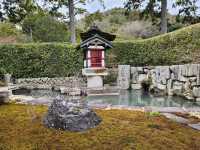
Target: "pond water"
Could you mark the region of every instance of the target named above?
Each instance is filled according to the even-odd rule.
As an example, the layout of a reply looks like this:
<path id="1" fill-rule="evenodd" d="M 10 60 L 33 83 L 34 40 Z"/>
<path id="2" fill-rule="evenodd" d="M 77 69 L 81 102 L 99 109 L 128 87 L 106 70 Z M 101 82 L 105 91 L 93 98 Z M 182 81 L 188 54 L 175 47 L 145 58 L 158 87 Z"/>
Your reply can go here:
<path id="1" fill-rule="evenodd" d="M 85 98 L 88 102 L 89 105 L 104 105 L 123 106 L 138 106 L 142 107 L 146 106 L 165 107 L 183 107 L 187 108 L 196 107 L 200 108 L 200 102 L 192 102 L 184 99 L 180 97 L 155 97 L 149 94 L 150 93 L 145 93 L 141 91 L 136 90 L 133 90 L 129 91 L 121 91 L 119 95 L 113 96 L 89 96 Z M 48 101 L 50 101 L 55 98 L 69 98 L 67 97 L 69 96 L 60 94 L 60 92 L 48 90 L 33 90 L 29 91 L 25 90 L 19 90 L 17 91 L 13 91 L 14 96 L 15 95 L 22 95 L 31 96 L 35 98 L 45 98 L 50 100 Z"/>
<path id="2" fill-rule="evenodd" d="M 191 107 L 200 107 L 200 102 L 194 102 L 183 99 L 185 98 L 179 97 L 170 97 L 166 96 L 162 97 L 155 97 L 150 94 L 149 93 L 136 90 L 131 90 L 133 91 L 121 91 L 119 96 L 97 96 L 87 97 L 88 102 L 91 104 L 106 104 L 111 105 L 130 106 L 138 106 L 142 107 L 146 106 L 165 107 L 186 107 L 184 108 Z"/>

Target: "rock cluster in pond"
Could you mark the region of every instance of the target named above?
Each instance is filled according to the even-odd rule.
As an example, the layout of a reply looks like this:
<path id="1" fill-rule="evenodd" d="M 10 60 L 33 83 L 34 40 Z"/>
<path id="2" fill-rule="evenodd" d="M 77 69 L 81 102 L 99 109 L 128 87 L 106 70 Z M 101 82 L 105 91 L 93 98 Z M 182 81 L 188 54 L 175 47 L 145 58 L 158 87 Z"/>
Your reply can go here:
<path id="1" fill-rule="evenodd" d="M 137 67 L 133 67 L 125 65 L 119 65 L 119 69 L 118 85 L 120 89 L 127 89 L 131 86 L 132 89 L 138 90 L 143 89 L 149 84 L 149 90 L 153 92 L 155 95 L 160 96 L 165 95 L 169 95 L 171 96 L 176 95 L 184 97 L 189 100 L 193 100 L 200 101 L 200 64 L 186 64 L 184 65 L 160 66 L 153 66 Z M 127 68 L 125 69 L 120 69 L 121 68 Z"/>
<path id="2" fill-rule="evenodd" d="M 84 131 L 95 127 L 100 124 L 101 120 L 102 121 L 100 117 L 91 109 L 84 103 L 79 100 L 69 100 L 71 101 L 60 99 L 55 99 L 49 108 L 48 112 L 43 121 L 45 125 L 46 126 L 50 128 L 72 131 Z"/>

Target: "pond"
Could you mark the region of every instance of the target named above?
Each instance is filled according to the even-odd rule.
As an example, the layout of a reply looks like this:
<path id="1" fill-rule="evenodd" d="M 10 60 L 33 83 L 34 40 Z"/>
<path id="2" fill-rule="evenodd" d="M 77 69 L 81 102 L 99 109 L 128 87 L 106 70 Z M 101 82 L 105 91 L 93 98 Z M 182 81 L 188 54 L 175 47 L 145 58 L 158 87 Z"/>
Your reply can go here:
<path id="1" fill-rule="evenodd" d="M 119 106 L 137 106 L 142 107 L 146 106 L 161 107 L 180 107 L 189 108 L 196 107 L 200 108 L 200 102 L 194 102 L 183 99 L 185 98 L 179 97 L 155 97 L 151 95 L 151 94 L 136 90 L 132 90 L 130 91 L 121 91 L 119 95 L 111 96 L 89 96 L 85 98 L 87 100 L 88 104 L 93 106 L 96 105 L 103 105 L 108 106 L 106 105 Z M 68 96 L 67 95 L 59 94 L 61 93 L 57 91 L 45 90 L 29 90 L 31 91 L 23 90 L 19 90 L 17 91 L 13 91 L 14 96 L 15 95 L 22 95 L 31 96 L 36 99 L 39 98 L 47 99 L 50 101 L 55 98 L 68 98 Z"/>
<path id="2" fill-rule="evenodd" d="M 87 97 L 88 102 L 91 104 L 104 104 L 122 106 L 138 106 L 143 107 L 147 106 L 162 107 L 186 107 L 184 108 L 191 107 L 200 107 L 200 102 L 194 102 L 183 99 L 185 98 L 175 96 L 173 97 L 164 96 L 162 97 L 155 97 L 147 92 L 143 92 L 138 90 L 133 90 L 129 91 L 121 91 L 119 96 L 97 96 Z"/>

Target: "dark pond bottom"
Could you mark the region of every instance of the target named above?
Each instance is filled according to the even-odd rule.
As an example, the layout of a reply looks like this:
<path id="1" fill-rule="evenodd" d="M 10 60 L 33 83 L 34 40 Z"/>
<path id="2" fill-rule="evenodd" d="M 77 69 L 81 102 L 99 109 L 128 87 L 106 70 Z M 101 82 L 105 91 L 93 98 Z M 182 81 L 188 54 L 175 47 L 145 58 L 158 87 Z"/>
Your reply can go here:
<path id="1" fill-rule="evenodd" d="M 146 106 L 165 107 L 183 107 L 187 108 L 194 107 L 199 107 L 200 109 L 200 102 L 194 102 L 186 100 L 180 97 L 155 97 L 151 95 L 148 93 L 136 90 L 131 90 L 133 91 L 121 91 L 119 96 L 89 96 L 85 98 L 89 104 L 90 105 L 101 105 L 128 106 L 138 106 L 142 107 Z M 14 95 L 24 95 L 31 96 L 35 98 L 40 98 L 42 97 L 51 100 L 55 98 L 68 98 L 68 96 L 66 95 L 60 94 L 60 92 L 48 90 L 35 90 L 27 91 L 23 89 L 23 91 L 17 90 L 19 91 L 13 91 Z"/>

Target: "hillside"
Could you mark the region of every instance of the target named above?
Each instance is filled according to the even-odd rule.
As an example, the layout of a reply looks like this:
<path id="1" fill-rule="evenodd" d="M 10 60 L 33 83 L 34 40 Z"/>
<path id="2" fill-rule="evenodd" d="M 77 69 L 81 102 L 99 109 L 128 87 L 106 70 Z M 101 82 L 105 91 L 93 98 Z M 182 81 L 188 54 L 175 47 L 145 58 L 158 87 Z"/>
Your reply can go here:
<path id="1" fill-rule="evenodd" d="M 130 64 L 135 66 L 148 65 L 169 65 L 173 64 L 194 63 L 200 63 L 200 23 L 198 24 L 192 25 L 175 31 L 173 32 L 147 39 L 143 40 L 118 41 L 114 42 L 114 47 L 115 48 L 110 51 L 110 56 L 112 53 L 112 58 L 108 57 L 108 60 L 110 60 L 110 64 Z"/>
<path id="2" fill-rule="evenodd" d="M 103 12 L 96 12 L 91 14 L 87 14 L 85 17 L 78 21 L 77 28 L 78 28 L 83 31 L 88 29 L 91 25 L 95 24 L 99 26 L 98 27 L 104 31 L 116 34 L 118 40 L 127 40 L 127 39 L 131 40 L 135 39 L 142 38 L 142 39 L 152 37 L 156 35 L 159 35 L 159 27 L 160 21 L 159 17 L 152 25 L 152 20 L 149 18 L 141 19 L 140 14 L 138 11 L 133 11 L 131 12 L 127 15 L 125 15 L 126 9 L 122 8 L 114 8 Z M 176 22 L 176 16 L 174 16 L 170 14 L 168 14 L 168 29 L 170 32 L 182 27 L 186 25 L 179 23 Z"/>

